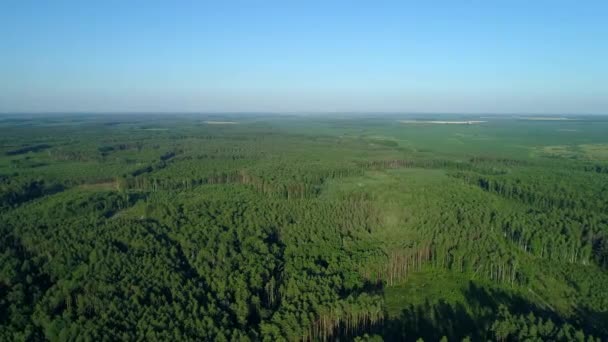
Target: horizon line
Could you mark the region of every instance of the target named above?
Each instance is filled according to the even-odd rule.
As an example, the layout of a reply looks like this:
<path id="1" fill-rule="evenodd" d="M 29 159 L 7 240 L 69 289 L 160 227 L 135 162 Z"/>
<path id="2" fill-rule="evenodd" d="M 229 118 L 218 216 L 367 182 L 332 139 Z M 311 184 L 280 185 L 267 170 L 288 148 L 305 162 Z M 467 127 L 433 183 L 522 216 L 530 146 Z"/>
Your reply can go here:
<path id="1" fill-rule="evenodd" d="M 608 115 L 608 113 L 565 113 L 511 112 L 441 112 L 409 111 L 1 111 L 0 115 L 100 115 L 111 115 L 115 114 L 128 115 L 140 114 L 155 115 L 259 115 L 323 115 L 327 114 L 356 115 L 457 115 L 469 115 L 512 116 L 530 115 L 547 116 L 603 116 Z"/>

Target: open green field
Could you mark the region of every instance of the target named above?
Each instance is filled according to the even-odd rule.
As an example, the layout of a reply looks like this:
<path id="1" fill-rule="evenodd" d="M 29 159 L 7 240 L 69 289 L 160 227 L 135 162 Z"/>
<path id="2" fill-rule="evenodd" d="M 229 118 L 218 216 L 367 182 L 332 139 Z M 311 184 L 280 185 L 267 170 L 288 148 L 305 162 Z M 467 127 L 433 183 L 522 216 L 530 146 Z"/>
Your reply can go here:
<path id="1" fill-rule="evenodd" d="M 244 114 L 100 115 L 2 115 L 0 119 L 0 340 L 266 340 L 441 340 L 602 340 L 608 339 L 608 116 L 573 116 L 566 120 L 544 117 L 442 115 L 348 115 L 316 116 Z"/>

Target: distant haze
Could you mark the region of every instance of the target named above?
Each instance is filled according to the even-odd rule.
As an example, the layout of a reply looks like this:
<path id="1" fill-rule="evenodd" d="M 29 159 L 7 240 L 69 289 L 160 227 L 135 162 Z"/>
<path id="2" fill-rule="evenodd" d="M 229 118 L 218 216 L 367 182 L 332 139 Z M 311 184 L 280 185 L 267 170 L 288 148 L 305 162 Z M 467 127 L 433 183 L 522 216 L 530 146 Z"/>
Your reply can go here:
<path id="1" fill-rule="evenodd" d="M 0 112 L 147 112 L 341 112 L 412 112 L 608 114 L 608 1 L 454 1 L 404 2 L 296 1 L 203 1 L 199 3 L 142 1 L 4 1 L 0 5 Z"/>

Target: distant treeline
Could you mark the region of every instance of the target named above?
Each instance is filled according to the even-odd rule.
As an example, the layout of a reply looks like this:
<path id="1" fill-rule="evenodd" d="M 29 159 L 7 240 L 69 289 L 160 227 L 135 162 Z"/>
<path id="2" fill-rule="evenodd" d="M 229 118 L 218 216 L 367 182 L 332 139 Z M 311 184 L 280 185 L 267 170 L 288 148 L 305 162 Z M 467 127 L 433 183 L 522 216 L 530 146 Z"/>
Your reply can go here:
<path id="1" fill-rule="evenodd" d="M 9 151 L 5 153 L 6 155 L 11 156 L 23 154 L 30 152 L 38 152 L 49 148 L 53 146 L 46 144 L 38 144 L 36 145 L 26 146 L 24 147 Z"/>

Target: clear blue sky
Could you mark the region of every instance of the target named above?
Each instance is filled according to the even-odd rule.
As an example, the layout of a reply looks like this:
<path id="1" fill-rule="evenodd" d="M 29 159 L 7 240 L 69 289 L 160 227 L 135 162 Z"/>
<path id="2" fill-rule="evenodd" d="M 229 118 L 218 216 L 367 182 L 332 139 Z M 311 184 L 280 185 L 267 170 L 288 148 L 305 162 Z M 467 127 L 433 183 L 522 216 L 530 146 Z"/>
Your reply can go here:
<path id="1" fill-rule="evenodd" d="M 0 112 L 31 111 L 241 111 L 342 111 L 542 113 L 608 113 L 608 1 L 514 1 L 315 1 L 117 1 L 50 1 L 5 0 L 0 2 Z"/>

